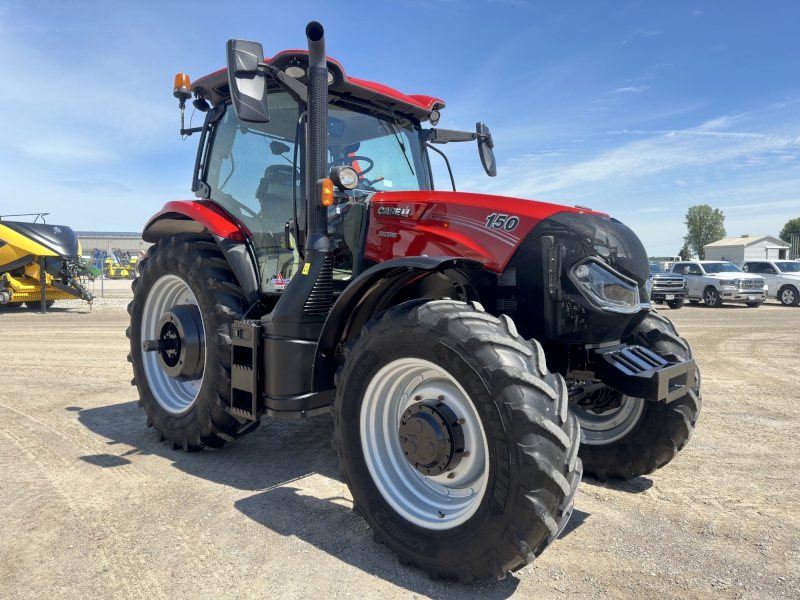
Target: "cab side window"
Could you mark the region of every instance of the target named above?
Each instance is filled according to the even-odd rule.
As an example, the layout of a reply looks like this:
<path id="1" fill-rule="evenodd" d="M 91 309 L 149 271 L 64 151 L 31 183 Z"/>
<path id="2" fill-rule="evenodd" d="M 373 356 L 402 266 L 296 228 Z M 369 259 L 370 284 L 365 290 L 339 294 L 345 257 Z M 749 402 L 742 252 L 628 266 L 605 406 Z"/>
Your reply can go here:
<path id="1" fill-rule="evenodd" d="M 687 264 L 683 264 L 677 265 L 674 271 L 680 274 L 689 275 L 703 275 L 702 271 L 698 265 L 692 264 Z"/>

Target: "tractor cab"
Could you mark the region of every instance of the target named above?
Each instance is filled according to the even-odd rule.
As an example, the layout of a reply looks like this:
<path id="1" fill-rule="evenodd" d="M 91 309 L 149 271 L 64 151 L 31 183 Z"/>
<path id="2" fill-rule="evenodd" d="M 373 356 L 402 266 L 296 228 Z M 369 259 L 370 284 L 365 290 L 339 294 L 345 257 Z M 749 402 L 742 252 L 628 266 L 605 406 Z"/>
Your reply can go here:
<path id="1" fill-rule="evenodd" d="M 305 151 L 302 147 L 306 138 L 304 108 L 283 90 L 274 90 L 269 93 L 270 121 L 266 123 L 249 123 L 241 121 L 229 103 L 222 103 L 208 136 L 207 157 L 199 177 L 208 185 L 208 197 L 241 222 L 250 233 L 259 268 L 259 286 L 262 293 L 282 293 L 301 265 L 306 218 Z M 341 191 L 346 196 L 340 203 L 327 207 L 328 227 L 334 254 L 334 281 L 345 282 L 352 277 L 365 198 L 379 191 L 431 190 L 432 185 L 422 131 L 418 123 L 410 118 L 341 100 L 328 108 L 328 167 L 345 166 L 353 169 L 357 177 L 354 187 Z"/>
<path id="2" fill-rule="evenodd" d="M 254 119 L 237 110 L 229 75 L 235 66 L 212 73 L 190 84 L 188 75 L 177 75 L 175 93 L 182 103 L 194 95 L 193 106 L 207 114 L 203 127 L 180 131 L 185 134 L 201 133 L 192 188 L 199 197 L 212 201 L 243 227 L 257 266 L 257 291 L 268 296 L 284 293 L 305 258 L 305 240 L 308 233 L 306 145 L 309 138 L 305 87 L 308 83 L 308 51 L 284 51 L 262 63 L 273 79 L 265 81 L 265 116 Z M 428 149 L 432 143 L 478 140 L 490 175 L 495 174 L 490 131 L 481 122 L 476 133 L 421 128 L 424 121 L 436 125 L 445 102 L 429 96 L 404 94 L 381 84 L 349 77 L 339 62 L 326 57 L 328 84 L 326 174 L 336 167 L 346 167 L 354 180 L 353 185 L 339 186 L 338 202 L 326 207 L 327 232 L 332 248 L 334 295 L 343 289 L 361 269 L 360 256 L 366 202 L 377 193 L 434 190 Z"/>

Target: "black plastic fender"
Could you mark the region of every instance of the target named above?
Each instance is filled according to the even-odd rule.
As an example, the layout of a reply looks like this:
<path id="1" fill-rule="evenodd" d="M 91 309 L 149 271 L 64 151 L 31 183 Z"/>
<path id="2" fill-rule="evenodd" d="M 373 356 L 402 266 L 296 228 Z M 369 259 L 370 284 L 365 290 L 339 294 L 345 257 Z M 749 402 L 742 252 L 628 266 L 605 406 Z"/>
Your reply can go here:
<path id="1" fill-rule="evenodd" d="M 313 390 L 317 392 L 334 388 L 334 375 L 343 359 L 343 344 L 347 343 L 360 331 L 364 324 L 376 316 L 379 312 L 388 308 L 387 303 L 407 286 L 431 275 L 447 272 L 447 276 L 456 284 L 464 288 L 469 300 L 477 299 L 477 295 L 470 282 L 468 271 L 483 269 L 483 264 L 477 260 L 448 256 L 419 256 L 393 259 L 376 265 L 365 271 L 349 284 L 336 301 L 326 319 L 317 345 L 313 373 Z"/>

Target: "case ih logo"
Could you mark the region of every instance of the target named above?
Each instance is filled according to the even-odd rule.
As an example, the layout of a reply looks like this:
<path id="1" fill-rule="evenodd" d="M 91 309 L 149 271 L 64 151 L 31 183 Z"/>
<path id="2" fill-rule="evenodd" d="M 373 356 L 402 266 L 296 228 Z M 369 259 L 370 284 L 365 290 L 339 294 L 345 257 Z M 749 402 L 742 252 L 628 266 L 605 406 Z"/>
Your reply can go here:
<path id="1" fill-rule="evenodd" d="M 402 208 L 396 207 L 381 206 L 378 210 L 378 214 L 382 215 L 398 217 L 406 217 L 410 216 L 411 208 L 409 207 Z"/>

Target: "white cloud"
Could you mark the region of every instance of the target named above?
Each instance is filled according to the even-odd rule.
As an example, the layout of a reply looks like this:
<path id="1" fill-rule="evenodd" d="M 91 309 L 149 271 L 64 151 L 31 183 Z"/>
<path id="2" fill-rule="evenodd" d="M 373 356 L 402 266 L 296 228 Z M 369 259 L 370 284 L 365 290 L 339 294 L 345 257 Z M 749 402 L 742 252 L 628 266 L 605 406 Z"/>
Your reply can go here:
<path id="1" fill-rule="evenodd" d="M 625 87 L 619 88 L 607 93 L 620 93 L 631 92 L 638 93 L 649 89 L 649 86 L 629 86 Z"/>
<path id="2" fill-rule="evenodd" d="M 553 164 L 544 164 L 539 155 L 526 155 L 513 159 L 499 168 L 501 172 L 514 173 L 515 179 L 524 179 L 524 185 L 514 185 L 510 191 L 514 193 L 533 194 L 572 187 L 589 182 L 596 182 L 612 179 L 640 178 L 664 171 L 733 162 L 762 157 L 779 152 L 788 152 L 796 157 L 800 151 L 800 139 L 791 137 L 741 133 L 726 133 L 685 130 L 662 133 L 606 151 L 591 159 L 554 168 Z"/>

